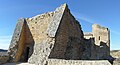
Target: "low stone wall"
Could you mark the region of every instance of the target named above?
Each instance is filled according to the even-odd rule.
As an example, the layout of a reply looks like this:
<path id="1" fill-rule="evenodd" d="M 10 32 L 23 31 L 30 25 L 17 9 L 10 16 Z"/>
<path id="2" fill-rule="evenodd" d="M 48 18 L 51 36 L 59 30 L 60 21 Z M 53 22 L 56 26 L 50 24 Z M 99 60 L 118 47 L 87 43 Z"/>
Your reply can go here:
<path id="1" fill-rule="evenodd" d="M 104 60 L 69 60 L 55 59 L 49 59 L 46 65 L 112 65 L 108 62 L 110 61 Z"/>

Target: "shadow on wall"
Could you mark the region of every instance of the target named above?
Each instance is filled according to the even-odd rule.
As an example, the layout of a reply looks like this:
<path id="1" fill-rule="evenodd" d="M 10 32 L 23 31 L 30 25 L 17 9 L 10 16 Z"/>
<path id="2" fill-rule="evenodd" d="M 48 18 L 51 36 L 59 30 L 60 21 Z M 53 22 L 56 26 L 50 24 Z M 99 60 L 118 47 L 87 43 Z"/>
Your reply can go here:
<path id="1" fill-rule="evenodd" d="M 25 40 L 24 45 L 23 54 L 21 56 L 20 62 L 27 62 L 29 58 L 30 58 L 34 51 L 34 45 L 35 41 L 34 40 L 31 32 L 29 27 L 27 23 L 25 23 L 26 27 L 25 28 Z"/>
<path id="2" fill-rule="evenodd" d="M 100 40 L 100 45 L 99 46 L 95 44 L 95 42 L 94 38 L 89 38 L 91 39 L 85 39 L 86 42 L 85 42 L 83 54 L 83 58 L 80 60 L 107 60 L 111 63 L 114 63 L 112 62 L 116 59 L 114 58 L 110 55 L 110 47 L 107 46 L 105 42 L 101 41 Z"/>
<path id="3" fill-rule="evenodd" d="M 98 52 L 98 56 L 99 58 L 97 59 L 104 60 L 109 60 L 110 61 L 115 59 L 110 55 L 110 47 L 107 46 L 105 42 L 101 41 L 100 44 L 100 46 L 95 45 L 97 46 L 96 47 L 98 51 L 97 54 Z"/>
<path id="4" fill-rule="evenodd" d="M 104 60 L 102 59 L 106 60 L 107 60 L 107 59 L 110 54 L 110 50 L 108 49 L 110 49 L 106 44 L 105 42 L 101 41 L 100 42 L 100 46 L 96 46 L 96 47 L 98 51 L 95 51 L 99 54 L 97 55 L 98 59 Z"/>
<path id="5" fill-rule="evenodd" d="M 74 60 L 80 60 L 81 54 L 82 56 L 83 45 L 82 41 L 79 39 L 83 39 L 81 38 L 76 36 L 76 37 L 73 35 L 69 35 L 67 32 L 66 34 L 67 30 L 66 29 L 68 28 L 62 27 L 62 23 L 60 28 L 59 26 L 60 29 L 58 29 L 57 34 L 55 38 L 55 42 L 52 50 L 49 56 L 50 59 L 59 59 Z"/>
<path id="6" fill-rule="evenodd" d="M 110 49 L 109 48 L 106 44 L 107 43 L 101 42 L 100 43 L 100 48 L 98 48 L 102 51 L 104 51 L 105 48 L 107 52 L 106 53 L 109 53 L 109 56 L 104 59 L 106 60 L 107 60 L 112 64 L 114 63 L 112 62 L 116 59 L 110 55 Z M 102 45 L 102 49 L 101 47 Z M 104 58 L 104 54 L 103 57 Z M 108 51 L 109 51 L 109 52 L 108 52 Z"/>
<path id="7" fill-rule="evenodd" d="M 69 41 L 67 44 L 66 42 L 67 46 L 65 46 L 67 48 L 63 51 L 66 51 L 64 52 L 64 56 L 65 57 L 61 58 L 60 57 L 55 55 L 54 52 L 55 54 L 55 50 L 54 51 L 55 47 L 58 51 L 60 49 L 56 47 L 60 45 L 59 44 L 55 44 L 54 48 L 53 48 L 51 53 L 49 57 L 51 59 L 60 59 L 75 60 L 107 60 L 111 63 L 113 63 L 113 62 L 115 59 L 111 56 L 110 55 L 110 49 L 106 44 L 106 43 L 102 41 L 100 42 L 100 46 L 96 45 L 95 46 L 94 39 L 93 37 L 91 40 L 87 39 L 86 38 L 87 42 L 83 44 L 81 43 L 77 43 L 77 39 L 73 38 L 71 38 L 69 39 L 68 37 Z M 73 54 L 78 51 L 80 53 Z M 56 54 L 60 54 L 58 53 L 56 53 Z M 64 47 L 64 45 L 62 46 Z M 63 49 L 62 47 L 61 49 Z M 81 49 L 82 47 L 82 51 Z M 81 54 L 82 52 L 82 56 Z"/>

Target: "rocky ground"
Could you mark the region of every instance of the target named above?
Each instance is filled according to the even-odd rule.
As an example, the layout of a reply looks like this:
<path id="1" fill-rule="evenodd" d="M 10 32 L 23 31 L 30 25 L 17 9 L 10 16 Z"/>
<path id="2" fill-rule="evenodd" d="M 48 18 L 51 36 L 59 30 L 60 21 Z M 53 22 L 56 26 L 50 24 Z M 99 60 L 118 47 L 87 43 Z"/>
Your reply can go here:
<path id="1" fill-rule="evenodd" d="M 113 61 L 113 65 L 120 65 L 120 50 L 111 50 L 110 55 L 114 58 L 116 59 Z"/>
<path id="2" fill-rule="evenodd" d="M 23 63 L 19 63 L 21 62 L 17 63 L 5 63 L 7 61 L 8 57 L 7 51 L 5 50 L 1 50 L 0 48 L 0 63 L 4 63 L 6 64 L 0 64 L 1 65 L 34 65 L 36 64 Z M 120 65 L 120 50 L 112 50 L 110 53 L 113 58 L 115 58 L 114 62 L 113 60 L 113 65 Z"/>
<path id="3" fill-rule="evenodd" d="M 110 53 L 111 56 L 115 58 L 120 58 L 120 50 L 112 50 Z"/>
<path id="4" fill-rule="evenodd" d="M 3 65 L 35 65 L 35 64 L 23 63 L 6 63 L 4 62 L 6 62 L 9 57 L 8 58 L 7 50 L 0 49 L 0 64 L 1 65 L 2 62 L 3 63 L 4 63 L 6 64 L 2 64 Z"/>
<path id="5" fill-rule="evenodd" d="M 0 64 L 5 63 L 6 63 L 9 58 L 7 51 L 8 50 L 4 50 L 0 49 Z"/>

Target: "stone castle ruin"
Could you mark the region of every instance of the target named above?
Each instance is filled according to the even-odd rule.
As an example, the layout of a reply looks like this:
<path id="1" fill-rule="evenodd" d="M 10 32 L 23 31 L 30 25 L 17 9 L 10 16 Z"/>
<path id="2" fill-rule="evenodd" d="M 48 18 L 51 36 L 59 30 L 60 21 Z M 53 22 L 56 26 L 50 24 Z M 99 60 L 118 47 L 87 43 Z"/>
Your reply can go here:
<path id="1" fill-rule="evenodd" d="M 93 24 L 92 27 L 92 32 L 90 33 L 84 33 L 84 36 L 86 45 L 88 45 L 89 43 L 90 46 L 86 48 L 90 48 L 88 49 L 91 53 L 91 58 L 89 59 L 108 59 L 108 58 L 110 55 L 110 32 L 108 28 L 102 27 L 101 26 L 97 24 Z"/>
<path id="2" fill-rule="evenodd" d="M 91 64 L 94 63 L 96 65 L 95 63 L 100 64 L 100 62 L 103 63 L 105 62 L 105 65 L 109 65 L 109 62 L 107 62 L 108 57 L 109 59 L 110 53 L 110 33 L 109 29 L 96 24 L 93 24 L 91 33 L 83 33 L 81 26 L 79 23 L 73 16 L 68 8 L 67 4 L 63 4 L 54 11 L 35 16 L 31 18 L 25 18 L 19 19 L 16 26 L 8 52 L 9 56 L 9 62 L 28 62 L 33 64 L 48 65 L 66 65 L 65 63 L 71 64 L 75 65 L 74 62 L 78 65 L 81 63 L 83 62 L 79 60 L 107 60 L 105 61 L 92 61 Z M 84 63 L 89 63 L 87 61 Z M 77 63 L 78 61 L 78 64 Z M 59 64 L 56 64 L 57 63 Z"/>

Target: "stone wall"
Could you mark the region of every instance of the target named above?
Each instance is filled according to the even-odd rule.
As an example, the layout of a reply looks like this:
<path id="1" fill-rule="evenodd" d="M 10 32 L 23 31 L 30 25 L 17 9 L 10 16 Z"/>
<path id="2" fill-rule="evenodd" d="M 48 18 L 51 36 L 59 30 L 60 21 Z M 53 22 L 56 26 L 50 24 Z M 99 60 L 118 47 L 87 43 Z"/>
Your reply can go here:
<path id="1" fill-rule="evenodd" d="M 109 29 L 101 26 L 97 24 L 93 24 L 92 26 L 92 30 L 93 36 L 95 39 L 96 51 L 97 49 L 96 54 L 97 52 L 97 58 L 100 59 L 107 59 L 110 55 L 110 33 Z"/>
<path id="2" fill-rule="evenodd" d="M 94 43 L 94 41 L 95 43 L 94 38 L 90 38 L 88 39 L 84 39 L 85 44 L 84 45 L 84 49 L 82 57 L 82 60 L 95 60 L 96 58 L 96 51 L 98 51 L 94 48 L 96 47 Z M 88 38 L 88 37 L 87 36 L 87 38 Z"/>
<path id="3" fill-rule="evenodd" d="M 66 60 L 58 59 L 60 60 L 56 59 L 49 59 L 46 65 L 112 65 L 108 62 L 110 61 L 104 60 Z"/>
<path id="4" fill-rule="evenodd" d="M 46 13 L 32 17 L 33 18 L 28 18 L 26 19 L 27 25 L 30 31 L 27 31 L 27 33 L 31 32 L 32 37 L 33 37 L 34 41 L 36 44 L 40 42 L 42 41 L 40 40 L 45 40 L 43 39 L 47 38 L 47 33 L 46 35 L 47 28 L 48 28 L 51 21 L 51 17 L 52 18 L 54 13 L 50 12 L 51 13 Z M 32 42 L 31 39 L 31 37 L 28 36 L 31 34 L 27 34 L 28 37 L 26 39 L 26 43 L 28 43 L 28 44 Z"/>
<path id="5" fill-rule="evenodd" d="M 66 7 L 65 3 L 64 5 L 63 5 L 55 10 L 54 12 L 51 12 L 43 14 L 30 18 L 27 19 L 27 24 L 33 37 L 35 45 L 34 43 L 34 49 L 33 53 L 29 59 L 28 60 L 29 63 L 41 64 L 41 65 L 46 63 L 47 60 L 52 48 L 53 48 L 53 46 L 56 40 L 55 38 L 56 34 L 57 31 L 61 21 L 60 21 L 61 19 L 63 14 Z"/>
<path id="6" fill-rule="evenodd" d="M 29 53 L 30 56 L 29 57 L 28 62 L 34 64 L 34 63 L 37 64 L 42 64 L 43 63 L 44 64 L 47 59 L 49 54 L 52 47 L 51 45 L 54 44 L 54 38 L 50 38 L 47 34 L 46 32 L 48 28 L 51 21 L 51 19 L 54 13 L 50 12 L 51 13 L 47 13 L 35 16 L 36 17 L 28 18 L 26 19 L 28 28 L 26 31 L 28 31 L 25 33 L 28 33 L 26 39 L 27 46 L 30 47 L 31 51 Z"/>
<path id="7" fill-rule="evenodd" d="M 109 54 L 110 46 L 109 31 L 108 29 L 95 24 L 95 25 L 91 26 L 93 27 L 93 29 L 92 33 L 87 34 L 83 34 L 83 32 L 79 23 L 72 15 L 69 10 L 67 4 L 63 4 L 54 11 L 35 16 L 31 18 L 21 19 L 18 22 L 15 29 L 12 39 L 8 52 L 10 57 L 9 60 L 11 62 L 27 62 L 38 65 L 38 64 L 43 65 L 47 64 L 48 62 L 48 65 L 53 64 L 53 65 L 56 64 L 57 65 L 58 63 L 62 65 L 70 64 L 74 64 L 74 63 L 78 65 L 81 64 L 95 64 L 97 63 L 99 65 L 104 64 L 109 65 L 107 61 L 77 61 L 78 60 L 82 59 L 86 60 L 95 59 L 106 59 Z M 60 60 L 62 59 L 67 59 L 65 60 Z M 72 61 L 75 60 L 77 60 L 76 61 Z M 59 60 L 56 60 L 57 59 Z"/>
<path id="8" fill-rule="evenodd" d="M 8 53 L 10 57 L 9 60 L 11 62 L 18 62 L 19 61 L 24 49 L 25 35 L 24 36 L 25 30 L 25 19 L 19 19 L 18 21 L 13 35 L 10 46 L 9 45 Z"/>
<path id="9" fill-rule="evenodd" d="M 26 43 L 25 45 L 25 22 L 24 20 L 24 24 L 21 31 L 20 37 L 18 43 L 17 52 L 16 53 L 14 62 L 17 62 L 21 60 L 21 55 L 23 54 L 25 47 Z"/>
<path id="10" fill-rule="evenodd" d="M 92 27 L 92 31 L 93 35 L 95 38 L 95 44 L 99 46 L 100 46 L 100 42 L 102 41 L 102 42 L 106 43 L 107 46 L 110 47 L 110 33 L 109 29 L 101 26 L 97 24 L 93 24 Z"/>
<path id="11" fill-rule="evenodd" d="M 93 34 L 90 32 L 84 32 L 84 38 L 87 39 L 93 38 Z"/>
<path id="12" fill-rule="evenodd" d="M 85 43 L 86 43 L 85 48 L 87 45 L 88 48 L 87 49 L 88 51 L 83 54 L 87 54 L 86 53 L 90 56 L 92 56 L 89 58 L 94 59 L 108 59 L 110 55 L 110 33 L 109 29 L 101 26 L 97 24 L 93 24 L 92 27 L 92 32 L 90 33 L 85 33 L 87 32 L 84 33 Z M 90 51 L 92 53 L 87 53 Z M 91 41 L 93 42 L 90 42 Z"/>
<path id="13" fill-rule="evenodd" d="M 78 21 L 75 20 L 75 19 L 70 12 L 67 6 L 66 7 L 66 8 L 63 15 L 58 29 L 56 35 L 55 40 L 56 38 L 56 41 L 52 51 L 49 57 L 51 58 L 66 59 L 75 59 L 73 60 L 77 59 L 80 59 L 81 58 L 82 50 L 83 45 L 82 47 L 83 41 L 83 33 L 79 24 Z"/>

